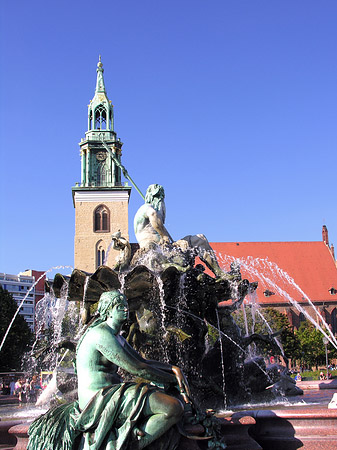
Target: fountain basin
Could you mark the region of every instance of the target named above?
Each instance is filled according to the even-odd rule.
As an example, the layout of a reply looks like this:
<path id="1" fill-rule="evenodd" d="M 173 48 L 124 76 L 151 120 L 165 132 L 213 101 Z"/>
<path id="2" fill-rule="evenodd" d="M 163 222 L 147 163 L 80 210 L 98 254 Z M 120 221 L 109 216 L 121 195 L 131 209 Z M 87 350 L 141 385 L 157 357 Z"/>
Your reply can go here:
<path id="1" fill-rule="evenodd" d="M 296 384 L 299 387 L 304 390 L 310 390 L 315 389 L 324 390 L 329 389 L 333 389 L 337 392 L 337 378 L 332 378 L 334 379 L 322 381 L 320 380 L 301 381 L 297 381 Z"/>
<path id="2" fill-rule="evenodd" d="M 221 421 L 221 430 L 224 434 L 227 446 L 227 450 L 261 450 L 262 448 L 249 434 L 249 428 L 256 423 L 254 418 L 250 416 L 242 416 L 234 418 L 230 417 L 220 419 Z M 8 446 L 5 450 L 26 450 L 28 443 L 28 430 L 31 422 L 27 422 L 25 423 L 17 424 L 8 430 L 8 436 L 14 444 Z M 205 443 L 199 444 L 200 441 L 192 440 L 182 436 L 179 446 L 177 450 L 201 450 L 205 448 Z M 2 449 L 1 442 L 0 440 L 0 448 Z"/>
<path id="3" fill-rule="evenodd" d="M 294 450 L 298 449 L 309 450 L 335 450 L 337 439 L 337 410 L 329 410 L 325 407 L 305 407 L 298 408 L 275 410 L 256 410 L 236 412 L 227 417 L 220 417 L 221 427 L 227 446 L 227 450 Z M 8 431 L 9 436 L 18 438 L 13 450 L 26 450 L 28 439 L 28 430 L 30 423 L 22 423 L 11 427 Z M 182 439 L 178 450 L 201 450 L 203 444 L 183 438 Z"/>

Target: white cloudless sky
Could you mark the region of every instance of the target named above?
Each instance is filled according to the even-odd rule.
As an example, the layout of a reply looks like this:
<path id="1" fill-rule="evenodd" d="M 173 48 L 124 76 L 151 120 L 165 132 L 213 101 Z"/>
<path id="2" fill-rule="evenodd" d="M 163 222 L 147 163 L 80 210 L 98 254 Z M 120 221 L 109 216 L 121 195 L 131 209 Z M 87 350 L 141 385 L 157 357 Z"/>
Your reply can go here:
<path id="1" fill-rule="evenodd" d="M 143 192 L 150 183 L 163 184 L 166 192 L 167 227 L 175 240 L 187 234 L 204 233 L 210 241 L 320 241 L 322 224 L 327 224 L 331 243 L 337 236 L 336 184 L 337 140 L 337 1 L 291 0 L 141 0 L 64 1 L 52 2 L 19 0 L 1 3 L 0 137 L 1 169 L 0 272 L 15 273 L 30 268 L 44 271 L 55 265 L 73 265 L 74 215 L 71 188 L 80 178 L 79 142 L 87 128 L 87 105 L 94 94 L 98 54 L 102 55 L 106 88 L 115 110 L 115 131 L 124 143 L 122 161 Z M 130 239 L 135 242 L 132 226 L 133 215 L 143 200 L 133 188 L 130 203 Z"/>

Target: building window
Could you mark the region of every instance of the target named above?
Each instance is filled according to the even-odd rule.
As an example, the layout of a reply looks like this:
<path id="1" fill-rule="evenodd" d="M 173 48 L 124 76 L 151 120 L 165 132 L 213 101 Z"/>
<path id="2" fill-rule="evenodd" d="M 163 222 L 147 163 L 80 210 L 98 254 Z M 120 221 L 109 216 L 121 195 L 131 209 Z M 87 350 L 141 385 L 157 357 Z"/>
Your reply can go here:
<path id="1" fill-rule="evenodd" d="M 275 295 L 275 294 L 274 292 L 267 289 L 267 291 L 266 289 L 263 293 L 265 297 L 269 297 L 273 295 Z"/>
<path id="2" fill-rule="evenodd" d="M 102 205 L 100 205 L 95 209 L 94 214 L 94 231 L 97 232 L 109 232 L 110 230 L 109 218 L 110 214 L 109 210 L 106 206 Z"/>
<path id="3" fill-rule="evenodd" d="M 302 312 L 299 314 L 299 318 L 300 324 L 306 320 L 305 316 Z"/>
<path id="4" fill-rule="evenodd" d="M 101 242 L 100 240 L 96 246 L 96 268 L 97 268 L 105 263 L 105 257 L 106 255 L 102 240 Z"/>

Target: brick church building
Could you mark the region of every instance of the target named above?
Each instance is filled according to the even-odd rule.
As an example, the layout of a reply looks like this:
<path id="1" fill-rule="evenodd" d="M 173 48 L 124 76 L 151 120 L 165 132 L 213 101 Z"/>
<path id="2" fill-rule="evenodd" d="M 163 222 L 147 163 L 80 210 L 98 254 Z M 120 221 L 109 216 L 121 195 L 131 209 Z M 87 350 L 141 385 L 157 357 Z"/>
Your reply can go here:
<path id="1" fill-rule="evenodd" d="M 322 240 L 310 242 L 236 242 L 232 243 L 220 242 L 210 243 L 217 255 L 221 265 L 228 269 L 232 260 L 238 260 L 241 265 L 242 276 L 252 281 L 258 281 L 257 295 L 258 303 L 263 307 L 273 307 L 286 314 L 290 322 L 295 328 L 299 327 L 301 321 L 305 320 L 306 311 L 320 323 L 319 313 L 336 336 L 337 332 L 337 271 L 333 245 L 329 245 L 327 228 L 324 224 L 322 231 Z"/>

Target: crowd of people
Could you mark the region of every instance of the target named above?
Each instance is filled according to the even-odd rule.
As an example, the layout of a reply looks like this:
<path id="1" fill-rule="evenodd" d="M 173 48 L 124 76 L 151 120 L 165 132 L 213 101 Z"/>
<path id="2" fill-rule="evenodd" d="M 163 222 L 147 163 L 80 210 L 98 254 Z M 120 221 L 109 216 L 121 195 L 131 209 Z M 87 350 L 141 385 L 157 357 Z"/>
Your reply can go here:
<path id="1" fill-rule="evenodd" d="M 31 379 L 22 377 L 16 380 L 12 379 L 9 384 L 9 390 L 8 394 L 11 395 L 17 396 L 20 404 L 25 403 L 34 403 L 37 401 L 38 397 L 42 391 L 42 387 L 39 379 L 37 375 L 33 375 Z"/>
<path id="2" fill-rule="evenodd" d="M 337 371 L 337 367 L 335 363 L 328 365 L 328 371 L 325 369 L 321 369 L 318 378 L 321 381 L 334 378 L 333 377 L 333 371 Z M 311 367 L 302 367 L 302 366 L 298 369 L 299 368 L 294 368 L 290 370 L 290 373 L 295 375 L 294 379 L 296 380 L 294 381 L 302 381 L 302 374 L 305 370 L 306 371 L 310 372 Z M 306 380 L 306 378 L 303 379 Z"/>

